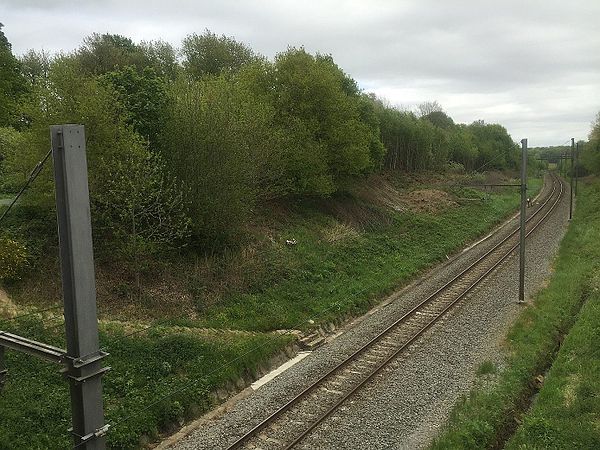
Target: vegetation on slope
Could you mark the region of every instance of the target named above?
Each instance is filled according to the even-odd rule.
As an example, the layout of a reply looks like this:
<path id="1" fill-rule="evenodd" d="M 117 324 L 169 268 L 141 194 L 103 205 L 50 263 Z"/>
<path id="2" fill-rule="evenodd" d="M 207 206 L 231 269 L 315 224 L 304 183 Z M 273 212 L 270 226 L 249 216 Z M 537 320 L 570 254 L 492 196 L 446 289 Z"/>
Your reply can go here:
<path id="1" fill-rule="evenodd" d="M 112 370 L 103 378 L 103 386 L 106 422 L 113 425 L 107 438 L 111 448 L 137 448 L 143 435 L 155 439 L 159 433 L 188 418 L 193 418 L 213 405 L 216 400 L 210 396 L 211 392 L 251 372 L 263 361 L 290 341 L 290 337 L 269 335 L 202 335 L 189 330 L 167 327 L 157 327 L 148 332 L 129 336 L 132 330 L 119 323 L 101 324 L 101 346 L 111 354 L 105 362 Z M 33 448 L 69 448 L 71 439 L 67 430 L 71 423 L 68 384 L 55 367 L 28 355 L 7 351 L 7 364 L 10 374 L 0 396 L 0 448 L 20 449 Z M 39 319 L 24 319 L 16 323 L 2 324 L 2 329 L 65 348 L 64 335 L 60 322 L 58 327 L 47 317 L 42 326 Z"/>
<path id="2" fill-rule="evenodd" d="M 283 213 L 276 222 L 271 216 L 268 245 L 227 269 L 228 274 L 213 283 L 213 303 L 206 304 L 208 286 L 206 273 L 194 273 L 193 264 L 181 263 L 178 267 L 188 271 L 178 281 L 187 282 L 191 293 L 187 302 L 179 298 L 171 304 L 162 304 L 161 299 L 144 298 L 130 304 L 131 310 L 107 305 L 102 281 L 99 286 L 101 305 L 111 307 L 103 315 L 101 342 L 111 354 L 106 363 L 114 368 L 105 378 L 105 398 L 108 423 L 115 424 L 108 436 L 112 448 L 133 448 L 143 434 L 154 436 L 170 424 L 198 414 L 212 406 L 208 393 L 251 369 L 287 342 L 289 337 L 271 331 L 284 328 L 307 329 L 347 313 L 357 314 L 365 311 L 386 293 L 453 252 L 516 209 L 519 193 L 509 190 L 488 194 L 461 188 L 449 196 L 457 202 L 433 212 L 396 211 L 349 197 L 326 202 L 301 203 Z M 8 362 L 14 381 L 7 384 L 0 398 L 0 408 L 8 413 L 0 415 L 0 447 L 9 443 L 16 449 L 32 441 L 42 447 L 60 448 L 68 441 L 67 428 L 69 414 L 66 385 L 52 367 L 26 356 L 10 352 Z M 49 315 L 28 321 L 7 322 L 11 330 L 43 341 L 63 346 L 61 317 Z M 37 297 L 39 304 L 47 304 L 52 297 L 57 298 L 57 269 L 55 264 L 42 274 L 42 282 L 28 279 L 11 286 L 10 292 L 16 300 Z M 162 396 L 191 384 L 192 387 L 154 404 Z M 231 285 L 222 292 L 215 289 L 228 281 Z M 235 282 L 235 276 L 245 277 L 248 284 Z M 177 295 L 177 290 L 172 288 L 162 298 Z M 208 332 L 204 327 L 218 327 L 221 332 Z M 296 245 L 284 245 L 286 239 L 296 239 Z M 25 416 L 40 424 L 34 429 Z M 147 326 L 154 326 L 149 332 L 137 332 Z M 144 317 L 144 320 L 124 319 L 131 316 Z M 147 321 L 154 311 L 156 321 Z M 128 303 L 116 297 L 113 302 Z M 232 359 L 233 365 L 220 365 Z M 461 198 L 473 199 L 459 204 Z M 422 192 L 425 186 L 418 186 L 417 192 Z M 18 381 L 23 374 L 27 382 Z M 27 434 L 28 441 L 20 441 Z"/>
<path id="3" fill-rule="evenodd" d="M 560 276 L 565 278 L 564 284 L 569 277 L 570 290 L 561 294 L 586 302 L 576 317 L 576 321 L 561 345 L 560 350 L 545 378 L 541 389 L 532 406 L 523 419 L 522 424 L 507 445 L 506 449 L 531 448 L 544 448 L 585 449 L 600 448 L 600 354 L 598 350 L 600 338 L 600 247 L 597 238 L 600 233 L 600 179 L 586 181 L 578 199 L 578 211 L 573 225 L 574 229 L 568 258 L 569 270 Z M 558 280 L 549 289 L 559 290 Z"/>
<path id="4" fill-rule="evenodd" d="M 597 448 L 600 444 L 598 432 L 598 397 L 600 390 L 597 377 L 599 361 L 597 352 L 598 336 L 597 320 L 598 308 L 594 301 L 598 296 L 598 266 L 600 259 L 600 246 L 597 238 L 600 225 L 600 182 L 596 178 L 582 183 L 574 218 L 561 245 L 554 274 L 548 287 L 541 291 L 515 324 L 508 337 L 508 366 L 497 377 L 497 382 L 491 387 L 477 388 L 454 410 L 446 431 L 434 442 L 433 449 L 462 448 L 497 448 L 507 437 L 533 392 L 534 379 L 552 364 L 547 380 L 530 413 L 525 416 L 523 425 L 507 448 Z M 562 338 L 569 333 L 556 361 L 552 363 Z M 587 305 L 580 311 L 581 305 L 587 301 Z"/>
<path id="5" fill-rule="evenodd" d="M 93 34 L 74 53 L 49 55 L 31 50 L 18 61 L 10 53 L 10 43 L 4 42 L 4 50 L 19 70 L 25 89 L 0 127 L 0 191 L 15 192 L 48 149 L 48 126 L 60 123 L 85 124 L 96 256 L 109 261 L 117 260 L 128 268 L 132 282 L 157 257 L 176 253 L 183 247 L 200 255 L 240 246 L 246 223 L 266 212 L 270 201 L 294 202 L 300 199 L 326 198 L 348 192 L 370 174 L 390 170 L 398 174 L 427 170 L 516 169 L 519 149 L 502 126 L 478 121 L 470 125 L 457 125 L 435 104 L 424 105 L 420 114 L 398 110 L 366 92 L 327 55 L 311 55 L 302 48 L 289 48 L 270 61 L 233 39 L 207 32 L 184 39 L 182 64 L 177 63 L 176 50 L 162 41 L 136 43 L 123 36 Z M 22 203 L 30 212 L 3 232 L 23 241 L 31 233 L 35 238 L 26 242 L 34 260 L 36 252 L 45 254 L 56 245 L 52 237 L 54 228 L 52 173 L 46 167 Z M 27 223 L 32 218 L 39 219 L 34 234 Z"/>
<path id="6" fill-rule="evenodd" d="M 425 211 L 376 201 L 379 193 L 402 199 L 408 178 L 428 170 L 443 174 L 443 179 L 461 183 L 477 168 L 516 169 L 518 149 L 502 125 L 479 122 L 458 126 L 435 104 L 423 104 L 419 114 L 399 110 L 366 93 L 328 55 L 311 55 L 302 48 L 290 48 L 269 61 L 234 39 L 209 33 L 188 36 L 183 43 L 183 63 L 178 63 L 175 49 L 162 41 L 137 43 L 118 35 L 92 35 L 72 54 L 52 55 L 31 51 L 17 60 L 0 29 L 2 67 L 11 67 L 11 82 L 0 84 L 0 96 L 10 111 L 0 111 L 0 190 L 10 195 L 16 192 L 48 148 L 48 126 L 59 123 L 84 123 L 86 130 L 95 253 L 97 260 L 102 345 L 107 346 L 113 371 L 105 378 L 107 421 L 114 425 L 108 437 L 113 448 L 134 448 L 142 434 L 153 436 L 166 425 L 210 407 L 209 392 L 251 369 L 289 341 L 273 329 L 305 329 L 345 313 L 361 313 L 380 297 L 488 229 L 516 207 L 517 193 L 501 191 L 490 194 L 438 184 L 451 203 L 438 211 Z M 1 227 L 2 282 L 18 305 L 10 305 L 8 317 L 28 306 L 44 307 L 60 299 L 53 184 L 49 164 Z M 8 382 L 0 399 L 0 446 L 56 448 L 68 445 L 68 404 L 64 382 L 51 367 L 12 352 L 8 361 L 15 380 Z M 63 346 L 60 315 L 49 315 L 31 320 L 3 322 L 2 327 L 45 342 Z M 204 327 L 231 329 L 218 338 L 206 332 Z M 376 185 L 377 195 L 361 195 Z M 154 325 L 150 331 L 136 333 L 146 325 Z M 385 194 L 385 182 L 393 185 Z"/>

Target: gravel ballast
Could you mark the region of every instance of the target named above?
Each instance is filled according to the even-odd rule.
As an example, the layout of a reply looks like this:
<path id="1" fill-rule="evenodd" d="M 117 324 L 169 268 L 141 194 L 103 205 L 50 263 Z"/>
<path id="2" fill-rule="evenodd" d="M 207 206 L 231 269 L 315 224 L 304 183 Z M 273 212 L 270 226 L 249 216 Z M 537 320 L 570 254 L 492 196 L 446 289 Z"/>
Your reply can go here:
<path id="1" fill-rule="evenodd" d="M 371 448 L 376 449 L 399 448 L 425 448 L 442 426 L 455 402 L 473 386 L 478 366 L 484 361 L 491 361 L 502 366 L 502 342 L 508 328 L 523 306 L 516 304 L 518 293 L 518 255 L 514 254 L 443 319 L 411 346 L 406 353 L 394 362 L 321 425 L 296 448 L 308 449 Z M 224 448 L 302 389 L 359 347 L 476 258 L 509 232 L 516 222 L 513 217 L 509 226 L 504 226 L 494 236 L 425 275 L 416 283 L 394 294 L 369 313 L 346 326 L 343 333 L 250 395 L 245 395 L 226 412 L 217 417 L 200 420 L 187 429 L 188 434 L 175 442 L 168 440 L 171 449 L 217 449 Z M 551 273 L 551 262 L 567 226 L 569 199 L 567 191 L 557 208 L 540 228 L 527 239 L 527 258 L 526 295 L 530 296 L 542 286 Z"/>

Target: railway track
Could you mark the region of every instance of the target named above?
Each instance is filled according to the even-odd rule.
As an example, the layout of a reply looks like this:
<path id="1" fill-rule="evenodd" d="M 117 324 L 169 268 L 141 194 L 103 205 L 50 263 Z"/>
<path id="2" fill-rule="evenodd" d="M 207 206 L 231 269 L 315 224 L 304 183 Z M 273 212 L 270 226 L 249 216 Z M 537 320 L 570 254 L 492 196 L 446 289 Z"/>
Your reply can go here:
<path id="1" fill-rule="evenodd" d="M 427 297 L 360 348 L 326 373 L 230 445 L 229 450 L 244 448 L 267 450 L 292 448 L 302 440 L 351 396 L 383 370 L 391 361 L 401 356 L 408 347 L 458 303 L 518 248 L 518 227 L 449 281 Z M 561 180 L 552 173 L 552 190 L 528 219 L 526 236 L 530 235 L 556 207 L 564 192 L 564 186 Z"/>

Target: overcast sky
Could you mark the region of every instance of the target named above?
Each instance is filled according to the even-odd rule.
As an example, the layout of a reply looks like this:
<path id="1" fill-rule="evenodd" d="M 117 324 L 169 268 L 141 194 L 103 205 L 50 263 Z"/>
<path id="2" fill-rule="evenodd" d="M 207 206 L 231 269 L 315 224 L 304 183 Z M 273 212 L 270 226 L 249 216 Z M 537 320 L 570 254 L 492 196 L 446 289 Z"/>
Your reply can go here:
<path id="1" fill-rule="evenodd" d="M 0 0 L 0 21 L 15 53 L 20 54 L 31 48 L 51 51 L 70 51 L 78 47 L 85 36 L 93 32 L 122 34 L 136 41 L 162 39 L 177 47 L 185 35 L 207 28 L 216 33 L 229 35 L 248 44 L 256 51 L 270 57 L 290 46 L 303 46 L 311 52 L 327 53 L 367 91 L 374 92 L 400 107 L 411 108 L 424 101 L 437 100 L 455 121 L 467 123 L 480 119 L 505 125 L 516 142 L 527 136 L 530 146 L 563 144 L 571 137 L 586 139 L 592 121 L 600 108 L 600 0 L 521 0 L 517 1 L 389 0 L 238 0 L 161 0 Z"/>

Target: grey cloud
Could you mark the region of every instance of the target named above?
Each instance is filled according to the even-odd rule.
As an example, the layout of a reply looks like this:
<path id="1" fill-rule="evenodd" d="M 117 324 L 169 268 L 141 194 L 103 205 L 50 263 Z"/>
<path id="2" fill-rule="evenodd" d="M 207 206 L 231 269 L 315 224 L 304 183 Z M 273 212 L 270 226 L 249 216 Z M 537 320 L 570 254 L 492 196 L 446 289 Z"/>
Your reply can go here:
<path id="1" fill-rule="evenodd" d="M 208 28 L 217 33 L 232 35 L 270 58 L 287 47 L 304 45 L 308 50 L 332 54 L 337 63 L 364 88 L 387 96 L 392 103 L 410 107 L 422 101 L 437 99 L 457 121 L 468 122 L 478 119 L 505 124 L 516 140 L 526 136 L 540 145 L 561 143 L 571 136 L 586 137 L 591 121 L 600 107 L 600 28 L 596 25 L 600 14 L 600 2 L 588 0 L 452 1 L 421 0 L 393 1 L 330 0 L 312 1 L 283 0 L 215 1 L 69 0 L 5 0 L 0 10 L 0 21 L 6 25 L 4 30 L 18 54 L 30 48 L 70 51 L 77 47 L 85 36 L 93 32 L 111 32 L 124 34 L 136 40 L 162 38 L 177 46 L 186 34 Z"/>

